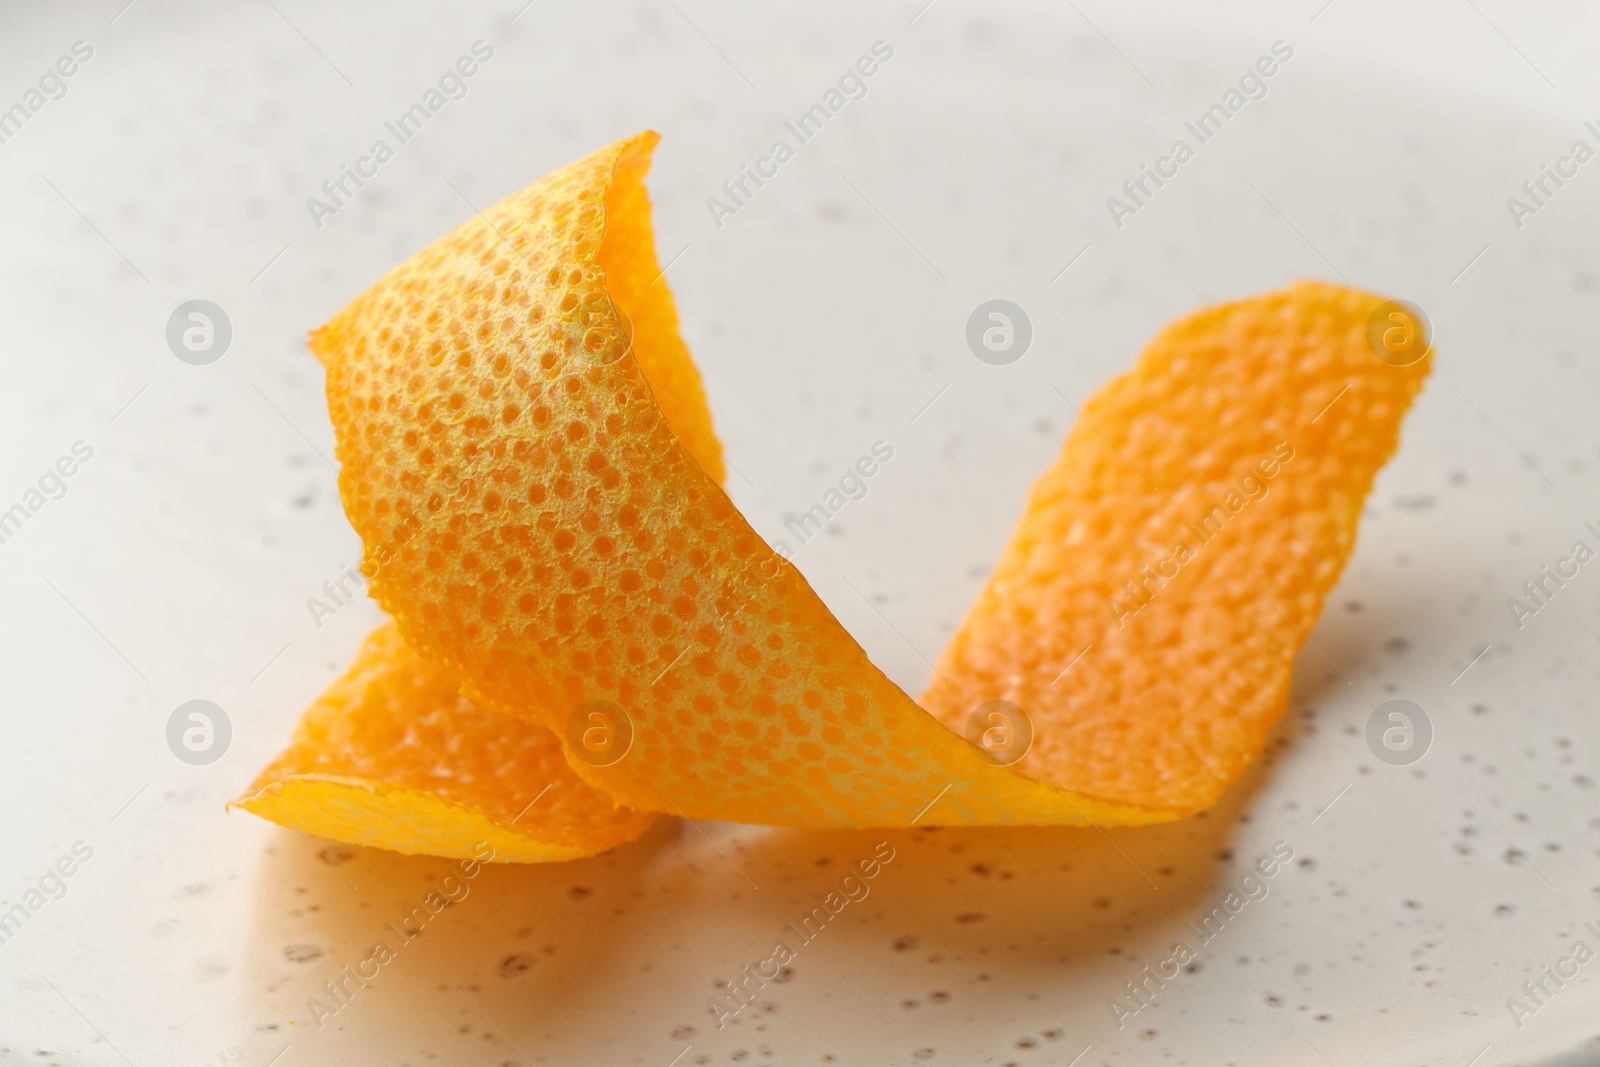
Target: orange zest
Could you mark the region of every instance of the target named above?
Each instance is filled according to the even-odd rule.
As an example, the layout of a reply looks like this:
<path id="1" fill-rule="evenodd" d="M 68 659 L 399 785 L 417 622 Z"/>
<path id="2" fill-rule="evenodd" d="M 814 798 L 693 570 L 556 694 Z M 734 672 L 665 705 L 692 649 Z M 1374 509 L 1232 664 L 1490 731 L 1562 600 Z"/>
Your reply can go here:
<path id="1" fill-rule="evenodd" d="M 657 136 L 647 133 L 603 148 L 475 216 L 392 271 L 311 337 L 325 368 L 347 514 L 363 540 L 371 593 L 394 619 L 303 718 L 292 745 L 235 804 L 304 831 L 406 851 L 465 857 L 491 839 L 498 859 L 554 860 L 601 851 L 640 833 L 656 813 L 800 827 L 1026 824 L 1135 825 L 1180 818 L 1211 805 L 1254 756 L 1285 705 L 1293 662 L 1353 547 L 1361 507 L 1432 360 L 1378 360 L 1367 327 L 1382 298 L 1315 282 L 1190 314 L 1160 332 L 1133 368 L 1087 401 L 1057 460 L 1035 483 L 995 572 L 942 657 L 919 704 L 886 679 L 791 564 L 759 538 L 721 489 L 722 453 L 655 254 L 643 178 Z M 570 721 L 591 716 L 626 735 L 625 751 L 598 760 Z M 997 759 L 991 734 L 1032 743 Z"/>

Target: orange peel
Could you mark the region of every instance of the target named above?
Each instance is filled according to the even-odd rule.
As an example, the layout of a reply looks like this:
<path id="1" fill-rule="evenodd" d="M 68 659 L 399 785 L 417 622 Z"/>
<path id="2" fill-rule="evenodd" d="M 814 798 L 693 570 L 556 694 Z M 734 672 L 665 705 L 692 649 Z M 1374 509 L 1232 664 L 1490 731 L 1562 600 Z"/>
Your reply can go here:
<path id="1" fill-rule="evenodd" d="M 326 373 L 346 513 L 363 540 L 371 593 L 393 618 L 300 724 L 294 744 L 236 803 L 270 819 L 340 839 L 454 856 L 492 830 L 498 859 L 552 860 L 600 851 L 642 832 L 653 813 L 803 827 L 1029 824 L 1137 825 L 1179 818 L 1209 806 L 1257 753 L 1286 702 L 1293 662 L 1353 547 L 1362 501 L 1398 442 L 1401 419 L 1430 369 L 1431 351 L 1403 367 L 1374 357 L 1366 329 L 1382 298 L 1316 282 L 1193 313 L 1162 330 L 1134 366 L 1087 401 L 1056 462 L 1036 482 L 994 574 L 943 655 L 919 704 L 885 677 L 790 563 L 764 543 L 719 487 L 724 467 L 698 373 L 678 335 L 672 301 L 655 256 L 643 180 L 657 136 L 649 132 L 602 148 L 475 216 L 389 273 L 311 336 Z M 603 764 L 574 749 L 566 723 L 579 708 L 620 708 L 632 731 L 626 756 Z M 1018 708 L 1034 742 L 1009 765 L 964 737 L 975 708 Z M 567 804 L 506 817 L 534 791 L 559 778 Z M 429 724 L 397 747 L 391 738 L 419 717 Z M 498 743 L 520 753 L 496 764 L 486 752 Z"/>
<path id="2" fill-rule="evenodd" d="M 404 852 L 482 859 L 485 845 L 502 861 L 555 861 L 595 854 L 638 836 L 656 816 L 618 807 L 571 772 L 556 736 L 545 728 L 481 709 L 459 695 L 459 682 L 447 671 L 416 656 L 392 623 L 383 624 L 367 638 L 348 671 L 328 688 L 301 717 L 290 747 L 269 764 L 235 805 L 305 833 Z"/>

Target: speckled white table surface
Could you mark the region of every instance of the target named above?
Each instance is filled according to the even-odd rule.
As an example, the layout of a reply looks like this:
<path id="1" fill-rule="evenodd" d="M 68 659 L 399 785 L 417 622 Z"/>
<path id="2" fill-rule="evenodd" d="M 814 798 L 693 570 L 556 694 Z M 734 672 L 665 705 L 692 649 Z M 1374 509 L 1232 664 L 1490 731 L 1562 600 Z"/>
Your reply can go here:
<path id="1" fill-rule="evenodd" d="M 416 5 L 109 1 L 0 9 L 0 107 L 24 106 L 0 148 L 0 509 L 21 502 L 28 519 L 0 545 L 0 898 L 12 919 L 0 947 L 0 1064 L 978 1064 L 1456 1065 L 1598 1064 L 1600 946 L 1599 728 L 1593 719 L 1599 575 L 1585 565 L 1532 615 L 1515 621 L 1506 602 L 1600 523 L 1600 435 L 1594 421 L 1600 163 L 1572 159 L 1574 141 L 1600 148 L 1600 23 L 1576 4 L 1307 2 L 1219 7 L 965 3 L 750 5 L 699 0 Z M 1207 816 L 1153 829 L 818 833 L 664 821 L 641 841 L 585 863 L 485 870 L 412 942 L 390 932 L 448 873 L 445 862 L 330 846 L 224 809 L 378 618 L 364 601 L 315 621 L 305 603 L 359 556 L 336 495 L 331 430 L 304 334 L 389 267 L 467 215 L 596 146 L 648 126 L 664 134 L 652 178 L 659 246 L 733 466 L 729 492 L 772 538 L 880 439 L 895 457 L 795 560 L 878 662 L 912 693 L 989 569 L 1029 482 L 1054 454 L 1078 404 L 1175 314 L 1310 275 L 1414 299 L 1433 319 L 1440 361 L 1370 502 L 1355 555 L 1303 657 L 1288 713 L 1259 765 Z M 707 1003 L 883 840 L 895 855 L 878 878 L 723 1030 Z M 880 40 L 894 50 L 866 88 L 719 228 L 705 203 Z M 1281 40 L 1292 52 L 1253 98 L 1118 227 L 1105 204 Z M 305 204 L 481 40 L 493 55 L 320 227 Z M 998 296 L 1026 309 L 1034 341 L 1020 362 L 986 366 L 963 340 L 971 309 Z M 209 299 L 231 322 L 229 350 L 207 366 L 179 361 L 164 336 L 175 307 Z M 1368 748 L 1367 720 L 1388 699 L 1414 701 L 1434 735 L 1422 758 L 1392 766 Z M 168 717 L 189 699 L 215 701 L 232 727 L 220 759 L 192 766 L 168 750 Z M 1124 987 L 1190 940 L 1197 958 L 1142 1005 Z M 1506 202 L 1546 164 L 1569 173 L 1517 219 Z M 1248 901 L 1204 944 L 1191 926 L 1239 888 Z M 393 957 L 359 989 L 341 971 L 388 938 Z M 350 991 L 325 1019 L 307 1004 L 341 979 Z M 1245 874 L 1276 847 L 1294 857 L 1261 883 Z"/>

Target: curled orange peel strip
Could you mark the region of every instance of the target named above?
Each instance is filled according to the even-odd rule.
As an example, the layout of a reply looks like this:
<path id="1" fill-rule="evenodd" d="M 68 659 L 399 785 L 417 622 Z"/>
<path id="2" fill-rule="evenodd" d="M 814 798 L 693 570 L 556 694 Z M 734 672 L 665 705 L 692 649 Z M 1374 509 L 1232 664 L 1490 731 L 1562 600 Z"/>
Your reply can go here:
<path id="1" fill-rule="evenodd" d="M 598 150 L 477 215 L 385 276 L 311 337 L 325 368 L 346 512 L 363 540 L 372 594 L 394 619 L 370 638 L 353 667 L 304 714 L 293 743 L 234 804 L 301 831 L 408 852 L 474 857 L 488 840 L 501 860 L 559 860 L 601 851 L 640 834 L 656 813 L 800 827 L 1027 824 L 1144 825 L 1205 809 L 1255 756 L 1286 702 L 1293 662 L 1353 547 L 1362 504 L 1430 367 L 1431 352 L 1402 367 L 1375 357 L 1367 332 L 1382 298 L 1316 282 L 1196 312 L 1165 328 L 1130 371 L 1087 401 L 1056 462 L 1036 482 L 994 573 L 941 658 L 920 704 L 887 680 L 794 568 L 757 535 L 719 487 L 724 467 L 698 374 L 679 335 L 672 301 L 655 256 L 643 179 L 657 136 L 648 132 Z M 568 722 L 598 707 L 632 740 L 619 759 L 597 760 Z M 966 735 L 999 707 L 1003 730 L 1032 730 L 1032 747 L 1010 764 Z"/>

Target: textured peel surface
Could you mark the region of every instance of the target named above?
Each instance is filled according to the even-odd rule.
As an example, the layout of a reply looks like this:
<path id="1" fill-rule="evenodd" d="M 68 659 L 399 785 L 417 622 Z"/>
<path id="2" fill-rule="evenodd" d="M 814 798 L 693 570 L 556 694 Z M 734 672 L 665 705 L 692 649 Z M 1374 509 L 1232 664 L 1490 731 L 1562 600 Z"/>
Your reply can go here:
<path id="1" fill-rule="evenodd" d="M 1428 358 L 1401 368 L 1376 359 L 1366 337 L 1379 297 L 1318 283 L 1204 310 L 1168 326 L 1127 373 L 1087 402 L 1059 457 L 1034 486 L 996 571 L 943 656 L 920 705 L 886 679 L 793 567 L 765 544 L 721 490 L 722 461 L 698 374 L 677 332 L 675 311 L 654 254 L 643 176 L 656 137 L 648 133 L 604 148 L 495 205 L 396 268 L 312 336 L 326 372 L 346 513 L 363 540 L 371 592 L 396 621 L 391 641 L 440 687 L 458 686 L 475 714 L 563 749 L 572 772 L 592 789 L 595 852 L 640 831 L 649 812 L 793 826 L 889 826 L 918 824 L 1138 824 L 1180 817 L 1210 805 L 1254 756 L 1285 704 L 1293 661 L 1352 549 L 1361 505 L 1377 471 L 1396 448 L 1401 419 L 1428 371 Z M 459 806 L 429 817 L 499 824 L 547 780 L 509 762 L 471 795 L 379 767 L 369 777 Z M 438 851 L 430 828 L 346 795 L 318 832 L 413 851 Z M 1033 747 L 1010 767 L 964 738 L 973 709 L 1003 699 L 1031 724 Z M 565 727 L 578 708 L 612 707 L 631 724 L 632 747 L 606 766 L 573 749 Z M 294 747 L 252 787 L 257 797 L 301 779 L 323 743 L 303 724 Z M 587 847 L 578 830 L 535 807 L 516 822 L 529 841 Z M 430 740 L 444 769 L 484 742 L 462 724 L 444 722 Z M 330 715 L 354 715 L 364 682 L 351 673 L 352 695 Z M 303 792 L 302 815 L 326 801 Z"/>
<path id="2" fill-rule="evenodd" d="M 306 833 L 404 852 L 467 858 L 483 855 L 478 846 L 486 841 L 500 860 L 563 860 L 594 854 L 636 837 L 656 818 L 653 814 L 621 808 L 571 773 L 555 735 L 543 727 L 483 710 L 459 695 L 457 679 L 413 653 L 392 623 L 369 635 L 351 667 L 301 717 L 290 746 L 262 771 L 235 805 Z"/>
<path id="3" fill-rule="evenodd" d="M 1037 480 L 992 577 L 936 666 L 944 680 L 924 693 L 923 705 L 956 730 L 972 707 L 993 698 L 1009 699 L 1033 717 L 1036 742 L 1017 766 L 1029 775 L 1175 812 L 1190 813 L 1209 805 L 1257 753 L 1286 703 L 1294 660 L 1354 546 L 1361 509 L 1376 473 L 1397 447 L 1401 420 L 1430 369 L 1431 352 L 1404 368 L 1379 361 L 1367 341 L 1367 323 L 1384 300 L 1343 287 L 1303 283 L 1291 289 L 1200 311 L 1170 325 L 1150 343 L 1135 368 L 1087 401 L 1055 464 Z"/>

